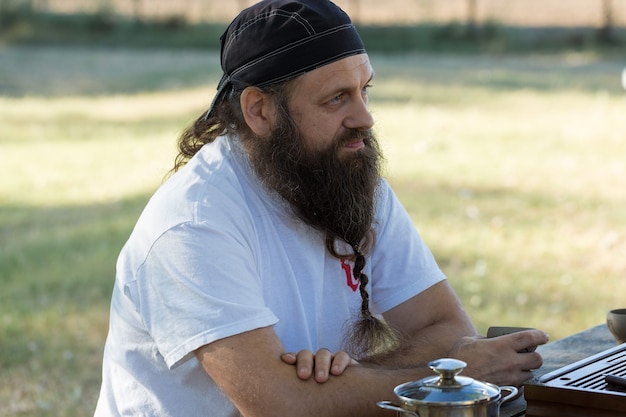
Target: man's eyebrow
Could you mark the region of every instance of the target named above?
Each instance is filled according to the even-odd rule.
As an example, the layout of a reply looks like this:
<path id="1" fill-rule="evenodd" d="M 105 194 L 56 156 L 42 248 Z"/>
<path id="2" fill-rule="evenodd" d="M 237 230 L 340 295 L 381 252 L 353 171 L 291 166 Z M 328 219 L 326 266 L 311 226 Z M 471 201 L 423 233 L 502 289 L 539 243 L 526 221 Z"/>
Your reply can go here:
<path id="1" fill-rule="evenodd" d="M 340 86 L 322 95 L 328 96 L 344 92 L 349 91 L 354 87 L 351 86 Z M 372 71 L 371 75 L 365 83 L 363 87 L 367 87 L 372 81 L 374 77 L 375 73 Z"/>

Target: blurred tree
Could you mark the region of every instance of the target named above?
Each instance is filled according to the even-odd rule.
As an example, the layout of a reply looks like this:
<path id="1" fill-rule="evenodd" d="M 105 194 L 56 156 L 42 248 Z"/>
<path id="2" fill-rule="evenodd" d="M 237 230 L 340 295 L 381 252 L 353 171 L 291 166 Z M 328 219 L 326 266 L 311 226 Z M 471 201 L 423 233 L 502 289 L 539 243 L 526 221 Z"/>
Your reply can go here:
<path id="1" fill-rule="evenodd" d="M 613 34 L 613 4 L 612 0 L 602 0 L 602 14 L 603 22 L 601 27 L 598 33 L 598 38 L 600 42 L 607 43 L 611 43 L 615 40 Z"/>
<path id="2" fill-rule="evenodd" d="M 478 0 L 467 0 L 467 36 L 470 38 L 474 38 L 477 36 L 478 18 Z"/>
<path id="3" fill-rule="evenodd" d="M 140 24 L 142 20 L 142 0 L 132 0 L 133 2 L 132 10 L 133 16 L 133 22 L 136 24 Z"/>

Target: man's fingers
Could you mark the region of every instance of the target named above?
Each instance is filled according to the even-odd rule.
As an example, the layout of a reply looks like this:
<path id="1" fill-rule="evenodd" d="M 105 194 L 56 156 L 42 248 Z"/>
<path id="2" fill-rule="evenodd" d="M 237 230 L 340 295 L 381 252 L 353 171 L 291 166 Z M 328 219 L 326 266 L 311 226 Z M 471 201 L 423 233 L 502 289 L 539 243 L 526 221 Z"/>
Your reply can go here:
<path id="1" fill-rule="evenodd" d="M 349 365 L 358 365 L 358 362 L 350 357 L 346 352 L 341 351 L 334 355 L 327 349 L 323 348 L 318 350 L 315 354 L 308 350 L 302 350 L 296 354 L 292 352 L 288 352 L 281 355 L 281 359 L 286 363 L 292 365 L 296 365 L 297 369 L 296 372 L 298 377 L 303 380 L 307 380 L 313 377 L 317 382 L 322 383 L 327 381 L 330 375 L 338 376 L 342 374 Z"/>
<path id="2" fill-rule="evenodd" d="M 532 352 L 535 350 L 538 345 L 543 345 L 549 341 L 549 336 L 544 332 L 540 330 L 527 330 L 514 333 L 506 336 L 511 338 L 513 345 L 513 347 L 516 351 L 521 353 Z"/>
<path id="3" fill-rule="evenodd" d="M 331 362 L 333 361 L 333 354 L 327 349 L 323 348 L 319 349 L 315 355 L 314 363 L 315 369 L 315 380 L 318 382 L 326 382 L 329 377 L 329 370 L 331 366 Z"/>
<path id="4" fill-rule="evenodd" d="M 308 380 L 312 375 L 314 363 L 314 356 L 312 352 L 307 350 L 301 350 L 297 355 L 296 363 L 297 365 L 297 375 L 300 379 L 304 380 Z"/>
<path id="5" fill-rule="evenodd" d="M 286 352 L 288 353 L 283 353 L 281 356 L 282 361 L 290 365 L 294 365 L 296 362 L 297 361 L 296 354 L 292 352 Z"/>
<path id="6" fill-rule="evenodd" d="M 342 374 L 349 365 L 355 365 L 359 363 L 350 357 L 350 355 L 343 351 L 339 351 L 334 357 L 332 363 L 331 374 L 337 376 Z"/>

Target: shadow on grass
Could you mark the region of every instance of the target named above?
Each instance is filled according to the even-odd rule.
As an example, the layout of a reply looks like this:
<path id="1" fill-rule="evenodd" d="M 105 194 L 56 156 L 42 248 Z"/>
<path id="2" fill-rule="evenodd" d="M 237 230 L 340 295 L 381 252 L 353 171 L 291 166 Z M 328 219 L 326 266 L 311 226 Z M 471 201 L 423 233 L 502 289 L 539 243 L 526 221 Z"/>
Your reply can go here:
<path id="1" fill-rule="evenodd" d="M 203 87 L 211 89 L 215 88 L 221 72 L 218 51 L 150 49 L 125 49 L 106 47 L 96 48 L 48 46 L 44 47 L 0 47 L 0 96 L 13 97 L 33 96 L 39 97 L 94 96 L 104 95 L 131 94 Z M 402 103 L 420 96 L 421 91 L 435 88 L 448 89 L 459 87 L 504 92 L 524 89 L 549 93 L 557 91 L 581 91 L 588 92 L 605 91 L 623 94 L 620 79 L 624 61 L 618 57 L 597 57 L 592 55 L 570 56 L 556 54 L 522 55 L 507 55 L 436 53 L 411 52 L 388 55 L 374 52 L 371 59 L 377 73 L 376 82 L 401 85 L 400 90 L 374 96 L 376 100 Z M 373 89 L 373 94 L 384 89 Z"/>
<path id="2" fill-rule="evenodd" d="M 116 258 L 149 196 L 138 196 L 107 204 L 67 207 L 28 207 L 0 206 L 0 240 L 2 244 L 0 257 L 0 368 L 5 369 L 23 365 L 33 360 L 53 366 L 55 361 L 67 351 L 80 350 L 92 352 L 100 350 L 108 321 L 108 309 L 115 276 Z"/>
<path id="3" fill-rule="evenodd" d="M 446 91 L 464 90 L 464 95 L 471 91 L 487 94 L 520 91 L 532 91 L 544 94 L 573 91 L 589 93 L 605 92 L 620 95 L 624 93 L 621 83 L 621 74 L 626 62 L 621 58 L 586 55 L 545 54 L 527 55 L 507 55 L 501 56 L 480 54 L 476 55 L 434 54 L 415 53 L 396 56 L 372 55 L 372 62 L 377 74 L 375 82 L 386 83 L 385 94 L 376 95 L 379 90 L 373 89 L 374 101 L 395 102 L 419 101 L 424 96 L 428 102 L 445 100 L 449 95 Z M 456 97 L 457 100 L 463 101 L 463 97 Z"/>
<path id="4" fill-rule="evenodd" d="M 219 65 L 219 54 L 214 51 L 153 49 L 143 50 L 105 47 L 65 46 L 32 46 L 28 47 L 0 47 L 0 96 L 13 97 L 55 97 L 121 95 L 211 86 L 216 84 L 221 72 Z"/>

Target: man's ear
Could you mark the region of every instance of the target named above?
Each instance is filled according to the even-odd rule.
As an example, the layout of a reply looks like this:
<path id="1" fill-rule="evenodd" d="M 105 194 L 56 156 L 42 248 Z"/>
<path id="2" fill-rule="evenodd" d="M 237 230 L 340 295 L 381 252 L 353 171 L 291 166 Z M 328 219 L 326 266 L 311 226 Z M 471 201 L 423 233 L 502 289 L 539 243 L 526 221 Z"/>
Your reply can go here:
<path id="1" fill-rule="evenodd" d="M 276 109 L 273 97 L 256 87 L 247 87 L 241 92 L 240 103 L 244 118 L 247 124 L 254 133 L 260 137 L 265 137 L 270 134 L 275 121 Z"/>

